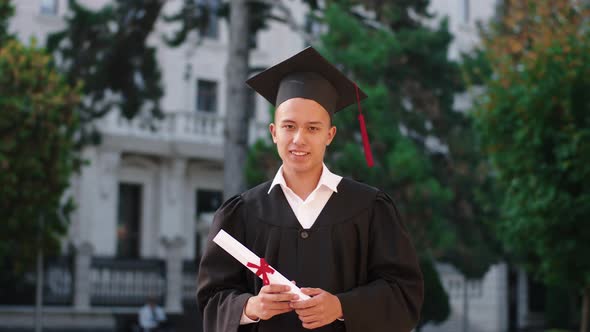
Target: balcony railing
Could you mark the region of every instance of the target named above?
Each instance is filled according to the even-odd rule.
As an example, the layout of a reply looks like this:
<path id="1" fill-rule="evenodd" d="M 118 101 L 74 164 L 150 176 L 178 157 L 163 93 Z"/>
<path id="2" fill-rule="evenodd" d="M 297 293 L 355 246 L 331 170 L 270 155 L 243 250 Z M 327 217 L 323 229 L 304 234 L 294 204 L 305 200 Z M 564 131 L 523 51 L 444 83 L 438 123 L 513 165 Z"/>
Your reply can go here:
<path id="1" fill-rule="evenodd" d="M 222 144 L 223 139 L 223 119 L 215 114 L 191 112 L 167 112 L 162 119 L 143 118 L 138 116 L 130 120 L 124 117 L 117 112 L 114 111 L 109 113 L 101 120 L 99 125 L 103 133 L 110 134 L 138 137 L 168 141 L 193 141 L 197 140 L 206 143 Z"/>
<path id="2" fill-rule="evenodd" d="M 128 136 L 165 141 L 176 141 L 195 142 L 207 144 L 217 144 L 221 145 L 223 142 L 224 118 L 217 115 L 203 112 L 165 112 L 163 119 L 144 118 L 137 116 L 130 120 L 124 117 L 119 112 L 113 111 L 100 120 L 99 127 L 104 134 L 109 134 L 121 136 Z M 252 121 L 249 127 L 249 140 L 252 144 L 257 138 L 268 136 L 267 124 Z"/>

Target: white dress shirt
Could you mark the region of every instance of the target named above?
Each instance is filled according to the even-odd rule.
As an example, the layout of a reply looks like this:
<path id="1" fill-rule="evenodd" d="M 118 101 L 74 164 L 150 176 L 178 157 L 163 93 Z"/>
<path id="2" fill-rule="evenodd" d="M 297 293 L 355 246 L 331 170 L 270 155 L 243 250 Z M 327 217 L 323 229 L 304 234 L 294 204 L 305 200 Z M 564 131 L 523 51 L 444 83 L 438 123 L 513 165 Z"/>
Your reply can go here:
<path id="1" fill-rule="evenodd" d="M 281 166 L 276 174 L 268 192 L 269 193 L 272 191 L 275 185 L 280 185 L 283 192 L 289 204 L 301 226 L 305 229 L 311 228 L 333 193 L 337 193 L 337 187 L 342 179 L 342 177 L 330 172 L 324 163 L 320 178 L 316 187 L 308 197 L 304 200 L 294 193 L 292 189 L 288 187 L 284 178 Z M 258 322 L 250 319 L 243 313 L 240 322 L 241 325 Z"/>
<path id="2" fill-rule="evenodd" d="M 307 229 L 311 228 L 333 193 L 337 193 L 337 187 L 343 177 L 331 173 L 324 163 L 321 176 L 316 187 L 306 199 L 304 200 L 294 193 L 292 189 L 288 187 L 283 176 L 282 167 L 278 170 L 268 192 L 269 194 L 276 184 L 280 185 L 287 200 L 297 219 L 303 228 Z"/>

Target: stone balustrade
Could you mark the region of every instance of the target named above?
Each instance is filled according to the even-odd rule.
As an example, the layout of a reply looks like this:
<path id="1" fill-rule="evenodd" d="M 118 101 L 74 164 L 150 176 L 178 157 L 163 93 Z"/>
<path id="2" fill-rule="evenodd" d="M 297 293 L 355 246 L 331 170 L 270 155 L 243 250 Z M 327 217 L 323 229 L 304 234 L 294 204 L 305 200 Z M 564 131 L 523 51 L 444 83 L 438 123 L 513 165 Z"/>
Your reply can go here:
<path id="1" fill-rule="evenodd" d="M 143 117 L 139 115 L 132 119 L 128 119 L 123 116 L 117 111 L 112 111 L 98 121 L 98 126 L 102 133 L 108 135 L 126 136 L 139 138 L 152 139 L 164 142 L 191 142 L 209 144 L 222 145 L 224 140 L 223 133 L 225 127 L 224 118 L 216 114 L 201 112 L 189 112 L 183 111 L 169 112 L 165 112 L 163 118 L 157 119 L 150 117 Z M 250 143 L 261 137 L 268 137 L 268 133 L 267 124 L 259 123 L 252 121 L 249 126 L 249 139 Z"/>

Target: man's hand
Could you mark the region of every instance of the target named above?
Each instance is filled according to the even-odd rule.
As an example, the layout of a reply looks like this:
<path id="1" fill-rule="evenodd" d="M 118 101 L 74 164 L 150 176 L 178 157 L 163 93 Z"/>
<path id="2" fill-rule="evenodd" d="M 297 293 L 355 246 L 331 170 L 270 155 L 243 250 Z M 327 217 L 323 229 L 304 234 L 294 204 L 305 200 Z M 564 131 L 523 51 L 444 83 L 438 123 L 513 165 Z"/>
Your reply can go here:
<path id="1" fill-rule="evenodd" d="M 249 298 L 245 306 L 244 312 L 247 317 L 253 320 L 267 320 L 276 315 L 282 314 L 294 310 L 290 306 L 290 301 L 294 301 L 299 298 L 297 294 L 287 293 L 290 291 L 290 287 L 285 285 L 271 284 L 262 287 L 258 295 Z"/>
<path id="2" fill-rule="evenodd" d="M 328 292 L 318 288 L 301 288 L 302 292 L 307 295 L 312 296 L 312 298 L 307 300 L 291 303 L 291 308 L 295 309 L 296 312 L 303 323 L 303 327 L 309 329 L 314 329 L 331 323 L 337 319 L 342 318 L 343 314 L 340 300 L 334 295 Z"/>

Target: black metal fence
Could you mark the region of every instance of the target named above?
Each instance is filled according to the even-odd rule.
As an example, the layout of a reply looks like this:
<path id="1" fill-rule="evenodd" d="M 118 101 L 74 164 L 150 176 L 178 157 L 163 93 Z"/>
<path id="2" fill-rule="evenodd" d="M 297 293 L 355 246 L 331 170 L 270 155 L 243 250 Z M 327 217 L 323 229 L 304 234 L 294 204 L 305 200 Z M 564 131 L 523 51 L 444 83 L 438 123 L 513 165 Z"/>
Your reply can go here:
<path id="1" fill-rule="evenodd" d="M 73 303 L 74 285 L 73 262 L 73 256 L 61 256 L 48 259 L 45 264 L 44 283 L 44 303 L 50 305 L 70 305 Z"/>
<path id="2" fill-rule="evenodd" d="M 111 257 L 92 257 L 90 270 L 87 275 L 90 279 L 90 305 L 95 306 L 109 306 L 136 307 L 144 304 L 148 297 L 153 297 L 164 303 L 166 288 L 166 276 L 165 261 L 158 259 L 122 259 Z M 44 305 L 68 306 L 73 305 L 75 286 L 75 269 L 73 256 L 48 257 L 45 261 L 44 284 Z M 3 288 L 0 292 L 0 305 L 34 305 L 34 299 L 36 274 L 32 271 L 12 281 L 5 277 L 5 283 L 14 286 Z M 198 269 L 198 262 L 188 260 L 183 262 L 182 271 L 182 300 L 184 305 L 196 305 L 196 281 Z"/>
<path id="3" fill-rule="evenodd" d="M 90 297 L 91 305 L 102 306 L 139 306 L 145 303 L 148 297 L 159 299 L 161 304 L 164 299 L 166 288 L 165 265 L 163 261 L 158 259 L 150 259 L 132 260 L 98 257 L 94 257 L 91 264 L 90 279 L 91 290 Z"/>

